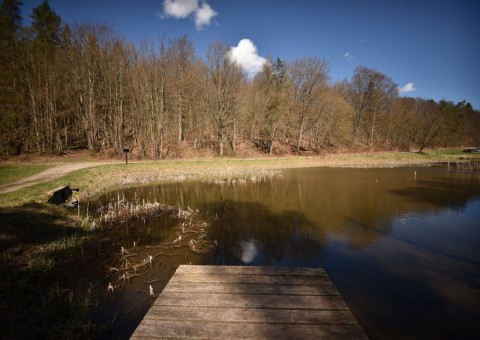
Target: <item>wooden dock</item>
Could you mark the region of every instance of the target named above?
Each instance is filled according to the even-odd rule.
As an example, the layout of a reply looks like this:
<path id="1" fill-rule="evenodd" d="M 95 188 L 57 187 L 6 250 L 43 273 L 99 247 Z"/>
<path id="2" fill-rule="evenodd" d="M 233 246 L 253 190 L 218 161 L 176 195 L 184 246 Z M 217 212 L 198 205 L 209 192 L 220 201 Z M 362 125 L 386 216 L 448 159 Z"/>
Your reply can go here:
<path id="1" fill-rule="evenodd" d="M 150 309 L 132 336 L 133 339 L 178 338 L 276 338 L 280 339 L 289 338 L 338 338 L 368 338 L 323 269 L 305 268 L 225 266 L 205 266 L 181 265 Z"/>

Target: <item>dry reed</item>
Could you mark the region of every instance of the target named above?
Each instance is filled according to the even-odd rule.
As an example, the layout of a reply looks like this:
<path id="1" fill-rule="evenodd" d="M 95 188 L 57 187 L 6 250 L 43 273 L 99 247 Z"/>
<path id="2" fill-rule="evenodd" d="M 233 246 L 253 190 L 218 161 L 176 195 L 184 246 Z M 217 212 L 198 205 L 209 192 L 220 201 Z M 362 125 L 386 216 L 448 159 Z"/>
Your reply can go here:
<path id="1" fill-rule="evenodd" d="M 116 202 L 97 207 L 98 218 L 92 221 L 91 228 L 111 227 L 120 223 L 127 223 L 135 219 L 141 219 L 145 223 L 147 218 L 154 218 L 166 213 L 179 220 L 179 226 L 175 228 L 175 236 L 158 246 L 148 246 L 140 247 L 135 241 L 130 248 L 121 246 L 116 256 L 113 264 L 107 266 L 108 278 L 107 294 L 111 294 L 133 280 L 140 280 L 147 284 L 147 280 L 142 274 L 156 263 L 161 263 L 161 258 L 165 256 L 176 256 L 180 254 L 173 252 L 177 249 L 184 247 L 196 254 L 205 254 L 216 248 L 218 242 L 209 240 L 207 236 L 209 224 L 198 217 L 199 211 L 190 208 L 184 209 L 155 202 L 146 202 L 138 203 L 130 202 L 119 195 Z"/>

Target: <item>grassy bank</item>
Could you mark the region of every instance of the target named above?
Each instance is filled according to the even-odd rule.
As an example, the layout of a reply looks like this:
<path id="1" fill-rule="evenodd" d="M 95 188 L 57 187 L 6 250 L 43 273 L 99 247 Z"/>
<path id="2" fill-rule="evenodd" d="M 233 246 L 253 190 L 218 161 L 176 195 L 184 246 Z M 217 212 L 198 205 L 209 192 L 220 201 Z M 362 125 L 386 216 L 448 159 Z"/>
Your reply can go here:
<path id="1" fill-rule="evenodd" d="M 15 207 L 0 207 L 1 218 L 0 247 L 1 254 L 0 263 L 1 278 L 0 283 L 0 322 L 3 338 L 91 338 L 99 331 L 91 325 L 89 307 L 92 302 L 78 299 L 68 287 L 70 283 L 79 274 L 80 250 L 83 238 L 89 237 L 88 232 L 76 219 L 71 217 L 63 207 L 34 203 L 28 203 Z"/>
<path id="2" fill-rule="evenodd" d="M 4 165 L 0 166 L 0 186 L 8 184 L 14 182 L 23 178 L 31 176 L 41 172 L 49 168 L 53 167 L 53 165 L 45 164 L 23 164 L 21 165 Z"/>
<path id="3" fill-rule="evenodd" d="M 227 159 L 189 160 L 145 162 L 134 162 L 127 165 L 120 162 L 116 164 L 108 164 L 77 171 L 52 181 L 24 188 L 16 192 L 0 195 L 0 206 L 17 206 L 30 201 L 45 202 L 46 198 L 46 192 L 61 185 L 69 185 L 80 188 L 79 198 L 83 200 L 97 195 L 114 188 L 160 182 L 164 183 L 198 179 L 203 180 L 236 177 L 254 176 L 257 172 L 291 168 L 314 167 L 320 166 L 333 167 L 391 167 L 421 165 L 425 166 L 437 162 L 455 162 L 467 157 L 475 157 L 479 159 L 480 155 L 465 155 L 459 150 L 442 150 L 440 151 L 431 151 L 423 154 L 402 152 L 397 152 L 362 154 L 349 154 L 329 155 L 322 157 L 259 158 L 255 159 Z M 24 166 L 19 164 L 19 168 Z"/>
<path id="4" fill-rule="evenodd" d="M 47 204 L 47 191 L 62 185 L 69 185 L 80 188 L 78 195 L 81 205 L 105 192 L 121 187 L 192 180 L 212 181 L 231 178 L 250 178 L 268 175 L 279 169 L 323 166 L 328 167 L 371 167 L 426 166 L 440 162 L 462 162 L 467 158 L 480 159 L 480 155 L 465 155 L 460 150 L 423 153 L 385 153 L 329 155 L 322 157 L 261 158 L 257 159 L 226 159 L 190 160 L 123 163 L 102 165 L 73 172 L 58 179 L 24 188 L 16 192 L 0 195 L 0 269 L 2 273 L 0 281 L 0 324 L 3 336 L 10 337 L 30 338 L 34 337 L 87 338 L 96 337 L 102 330 L 90 322 L 89 310 L 97 302 L 73 291 L 71 284 L 86 274 L 80 269 L 84 266 L 86 249 L 93 248 L 98 240 L 105 237 L 102 231 L 90 231 L 91 221 L 77 214 L 77 210 Z M 19 175 L 6 178 L 6 183 L 25 176 L 28 171 L 37 172 L 50 165 L 27 166 L 20 164 L 7 167 L 0 167 L 0 171 L 15 173 L 17 168 Z"/>

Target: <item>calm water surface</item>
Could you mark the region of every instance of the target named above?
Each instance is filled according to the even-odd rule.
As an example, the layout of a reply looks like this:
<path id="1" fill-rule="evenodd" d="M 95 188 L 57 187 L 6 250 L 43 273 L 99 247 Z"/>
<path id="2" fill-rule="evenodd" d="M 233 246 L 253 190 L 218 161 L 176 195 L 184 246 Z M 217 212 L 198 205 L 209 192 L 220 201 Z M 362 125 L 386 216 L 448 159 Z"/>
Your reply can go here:
<path id="1" fill-rule="evenodd" d="M 372 338 L 475 338 L 479 335 L 480 309 L 480 173 L 455 172 L 437 168 L 363 169 L 340 169 L 314 168 L 283 171 L 281 176 L 263 181 L 229 184 L 188 182 L 169 185 L 134 188 L 123 192 L 128 199 L 138 198 L 199 209 L 202 219 L 210 221 L 210 239 L 218 241 L 219 246 L 213 253 L 201 256 L 191 254 L 171 261 L 182 263 L 233 265 L 263 265 L 313 267 L 323 267 L 367 333 Z M 148 244 L 159 244 L 174 233 L 171 228 L 179 222 L 160 218 L 149 222 L 148 234 L 132 233 L 131 237 Z M 131 313 L 130 328 L 135 328 L 148 306 L 136 313 Z M 116 193 L 102 198 L 105 203 L 118 197 Z M 128 293 L 118 298 L 129 301 Z"/>

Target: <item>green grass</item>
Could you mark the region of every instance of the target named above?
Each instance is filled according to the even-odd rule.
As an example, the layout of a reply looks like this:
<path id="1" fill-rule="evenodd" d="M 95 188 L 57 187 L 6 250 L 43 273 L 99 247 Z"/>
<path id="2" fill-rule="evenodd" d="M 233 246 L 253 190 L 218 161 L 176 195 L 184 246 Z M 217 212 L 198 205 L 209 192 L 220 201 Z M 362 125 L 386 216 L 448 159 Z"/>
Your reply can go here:
<path id="1" fill-rule="evenodd" d="M 21 165 L 10 165 L 0 166 L 0 185 L 10 184 L 20 179 L 34 175 L 54 166 L 52 165 L 44 165 L 40 164 L 30 165 L 23 164 Z"/>
<path id="2" fill-rule="evenodd" d="M 26 187 L 23 188 L 17 191 L 4 194 L 0 194 L 0 207 L 5 206 L 16 206 L 31 202 L 45 202 L 48 200 L 48 196 L 47 192 L 57 187 L 70 184 L 74 185 L 78 182 L 83 184 L 89 182 L 88 177 L 87 169 L 82 169 L 66 175 L 60 178 Z"/>

